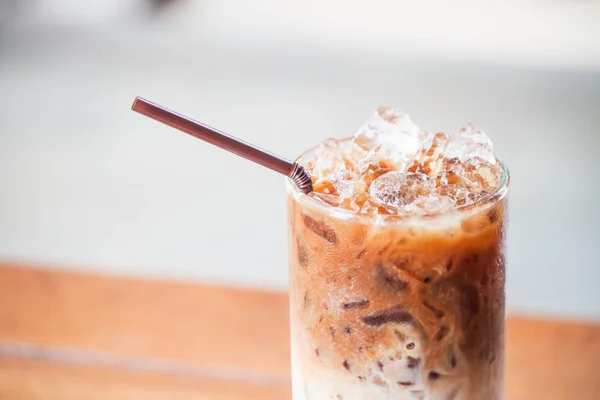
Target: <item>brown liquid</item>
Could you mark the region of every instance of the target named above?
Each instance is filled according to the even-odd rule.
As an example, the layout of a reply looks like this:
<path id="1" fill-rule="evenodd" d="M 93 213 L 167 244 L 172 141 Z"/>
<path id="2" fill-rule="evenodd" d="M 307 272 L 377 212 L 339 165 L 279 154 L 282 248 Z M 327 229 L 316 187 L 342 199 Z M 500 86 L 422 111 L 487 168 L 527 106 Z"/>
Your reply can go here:
<path id="1" fill-rule="evenodd" d="M 288 200 L 290 238 L 292 347 L 294 363 L 294 400 L 345 399 L 501 399 L 503 395 L 504 327 L 504 285 L 505 281 L 504 238 L 506 197 L 478 206 L 475 211 L 453 211 L 454 222 L 442 226 L 443 215 L 421 220 L 419 224 L 404 222 L 377 224 L 367 218 L 340 218 L 325 207 L 316 207 L 304 198 L 290 194 Z"/>

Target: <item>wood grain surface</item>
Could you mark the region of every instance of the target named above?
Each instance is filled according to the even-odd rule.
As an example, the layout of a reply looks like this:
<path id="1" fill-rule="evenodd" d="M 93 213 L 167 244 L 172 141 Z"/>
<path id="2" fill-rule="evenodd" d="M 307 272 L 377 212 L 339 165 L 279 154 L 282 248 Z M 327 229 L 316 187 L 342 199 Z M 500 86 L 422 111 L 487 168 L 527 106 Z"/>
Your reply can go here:
<path id="1" fill-rule="evenodd" d="M 27 399 L 218 399 L 289 399 L 291 391 L 289 385 L 288 307 L 286 294 L 251 290 L 87 275 L 0 263 L 0 400 Z M 507 324 L 507 400 L 545 399 L 550 400 L 600 399 L 600 325 L 511 317 Z"/>

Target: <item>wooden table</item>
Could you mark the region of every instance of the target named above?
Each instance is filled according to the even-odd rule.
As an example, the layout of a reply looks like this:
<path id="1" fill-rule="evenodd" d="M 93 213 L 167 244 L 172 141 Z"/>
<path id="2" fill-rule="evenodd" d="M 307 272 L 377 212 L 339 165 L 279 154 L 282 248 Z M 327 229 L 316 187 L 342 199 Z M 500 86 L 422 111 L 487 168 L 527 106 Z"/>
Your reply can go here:
<path id="1" fill-rule="evenodd" d="M 27 399 L 71 400 L 188 399 L 290 399 L 287 296 L 283 293 L 94 276 L 30 268 L 5 263 L 0 265 L 0 400 Z M 600 399 L 600 325 L 510 317 L 507 329 L 507 398 L 511 400 L 585 400 Z"/>

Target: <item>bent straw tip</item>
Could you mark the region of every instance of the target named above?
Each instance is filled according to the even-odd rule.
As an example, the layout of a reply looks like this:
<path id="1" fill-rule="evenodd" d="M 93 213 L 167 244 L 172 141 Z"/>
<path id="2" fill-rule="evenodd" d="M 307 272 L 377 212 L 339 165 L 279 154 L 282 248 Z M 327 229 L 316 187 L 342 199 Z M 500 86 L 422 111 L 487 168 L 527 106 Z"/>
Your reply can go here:
<path id="1" fill-rule="evenodd" d="M 301 165 L 296 162 L 293 163 L 293 168 L 289 175 L 288 175 L 297 186 L 303 193 L 307 194 L 313 191 L 312 179 L 310 175 L 306 169 Z"/>

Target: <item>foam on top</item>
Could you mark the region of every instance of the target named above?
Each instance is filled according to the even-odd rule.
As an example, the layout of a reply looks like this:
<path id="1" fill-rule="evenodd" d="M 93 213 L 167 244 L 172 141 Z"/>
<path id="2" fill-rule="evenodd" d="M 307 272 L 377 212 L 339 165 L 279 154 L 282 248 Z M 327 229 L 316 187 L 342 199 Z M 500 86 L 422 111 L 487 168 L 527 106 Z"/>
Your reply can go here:
<path id="1" fill-rule="evenodd" d="M 501 182 L 502 168 L 494 156 L 492 142 L 486 134 L 474 125 L 469 124 L 450 134 L 442 132 L 432 133 L 424 131 L 414 124 L 408 115 L 397 109 L 382 107 L 377 110 L 352 138 L 340 140 L 328 139 L 312 152 L 300 158 L 299 162 L 306 167 L 312 178 L 314 189 L 310 196 L 329 205 L 366 215 L 386 214 L 403 216 L 439 214 L 457 207 L 473 204 L 495 191 Z"/>

